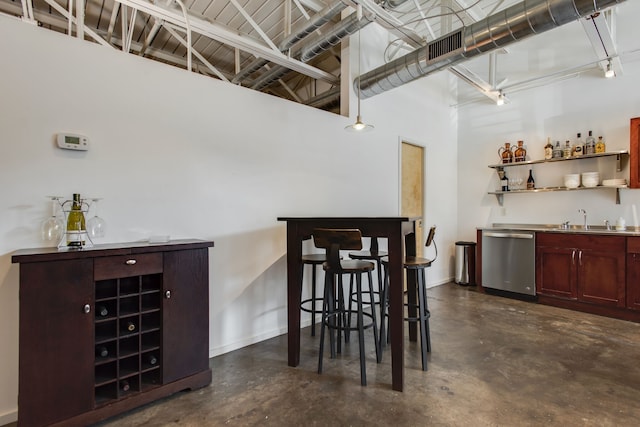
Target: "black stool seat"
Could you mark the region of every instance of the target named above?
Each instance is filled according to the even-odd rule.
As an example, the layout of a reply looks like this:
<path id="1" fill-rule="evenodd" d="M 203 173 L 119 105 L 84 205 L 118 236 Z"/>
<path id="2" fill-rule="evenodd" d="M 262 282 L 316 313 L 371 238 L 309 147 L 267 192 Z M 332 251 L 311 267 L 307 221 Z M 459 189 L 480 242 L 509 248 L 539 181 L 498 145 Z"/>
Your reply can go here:
<path id="1" fill-rule="evenodd" d="M 305 254 L 307 255 L 302 255 L 301 259 L 304 264 L 309 264 L 314 265 L 312 264 L 320 265 L 326 262 L 326 255 L 324 254 Z"/>
<path id="2" fill-rule="evenodd" d="M 361 259 L 374 260 L 381 259 L 389 254 L 385 251 L 376 251 L 365 250 L 359 251 L 349 252 L 349 257 L 353 259 Z"/>
<path id="3" fill-rule="evenodd" d="M 371 262 L 356 260 L 341 260 L 340 263 L 340 268 L 344 274 L 356 273 L 363 272 L 369 272 L 375 270 L 375 265 Z M 330 271 L 333 269 L 326 261 L 323 265 L 323 269 L 326 271 Z"/>

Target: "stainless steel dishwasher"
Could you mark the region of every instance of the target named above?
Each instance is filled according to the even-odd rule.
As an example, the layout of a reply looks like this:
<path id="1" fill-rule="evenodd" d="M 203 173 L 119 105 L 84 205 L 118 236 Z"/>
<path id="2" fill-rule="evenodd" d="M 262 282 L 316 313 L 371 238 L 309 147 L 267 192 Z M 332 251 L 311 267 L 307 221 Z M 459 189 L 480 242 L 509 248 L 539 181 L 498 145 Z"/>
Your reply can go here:
<path id="1" fill-rule="evenodd" d="M 493 289 L 527 295 L 535 296 L 535 233 L 531 231 L 509 230 L 482 230 L 482 284 L 483 288 Z"/>

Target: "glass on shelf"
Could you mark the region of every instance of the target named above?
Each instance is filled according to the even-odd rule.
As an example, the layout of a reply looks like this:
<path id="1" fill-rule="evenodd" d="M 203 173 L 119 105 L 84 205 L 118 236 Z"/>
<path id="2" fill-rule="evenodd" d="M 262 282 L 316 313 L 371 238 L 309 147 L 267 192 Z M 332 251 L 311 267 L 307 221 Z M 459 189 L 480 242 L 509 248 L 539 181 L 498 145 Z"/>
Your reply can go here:
<path id="1" fill-rule="evenodd" d="M 90 237 L 95 238 L 100 238 L 105 236 L 106 226 L 104 219 L 98 216 L 98 205 L 101 198 L 90 198 L 91 202 L 90 207 L 93 206 L 94 208 L 94 216 L 89 219 L 87 223 L 87 231 Z"/>
<path id="2" fill-rule="evenodd" d="M 60 203 L 61 196 L 49 196 L 51 203 L 51 216 L 44 220 L 41 225 L 41 235 L 43 240 L 55 242 L 57 246 L 62 240 L 65 234 L 65 220 L 59 216 L 61 204 Z"/>

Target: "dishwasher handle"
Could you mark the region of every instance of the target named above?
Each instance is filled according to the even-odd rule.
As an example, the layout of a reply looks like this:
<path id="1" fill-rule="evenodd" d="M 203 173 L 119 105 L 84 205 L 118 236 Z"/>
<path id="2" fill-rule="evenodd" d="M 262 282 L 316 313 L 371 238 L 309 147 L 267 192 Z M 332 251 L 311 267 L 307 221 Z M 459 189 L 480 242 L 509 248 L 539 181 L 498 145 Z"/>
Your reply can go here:
<path id="1" fill-rule="evenodd" d="M 527 233 L 507 232 L 483 232 L 483 236 L 501 238 L 506 238 L 529 239 L 533 239 L 535 234 L 531 233 Z"/>

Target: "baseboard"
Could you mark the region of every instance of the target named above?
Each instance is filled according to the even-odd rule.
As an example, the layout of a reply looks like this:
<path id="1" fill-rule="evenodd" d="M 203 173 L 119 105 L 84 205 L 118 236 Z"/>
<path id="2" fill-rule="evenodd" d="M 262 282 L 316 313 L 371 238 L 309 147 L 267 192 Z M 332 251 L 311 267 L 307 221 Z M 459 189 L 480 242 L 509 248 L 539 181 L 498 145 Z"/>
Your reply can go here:
<path id="1" fill-rule="evenodd" d="M 13 410 L 0 414 L 0 426 L 4 426 L 13 423 L 17 422 L 18 416 L 17 408 Z"/>

